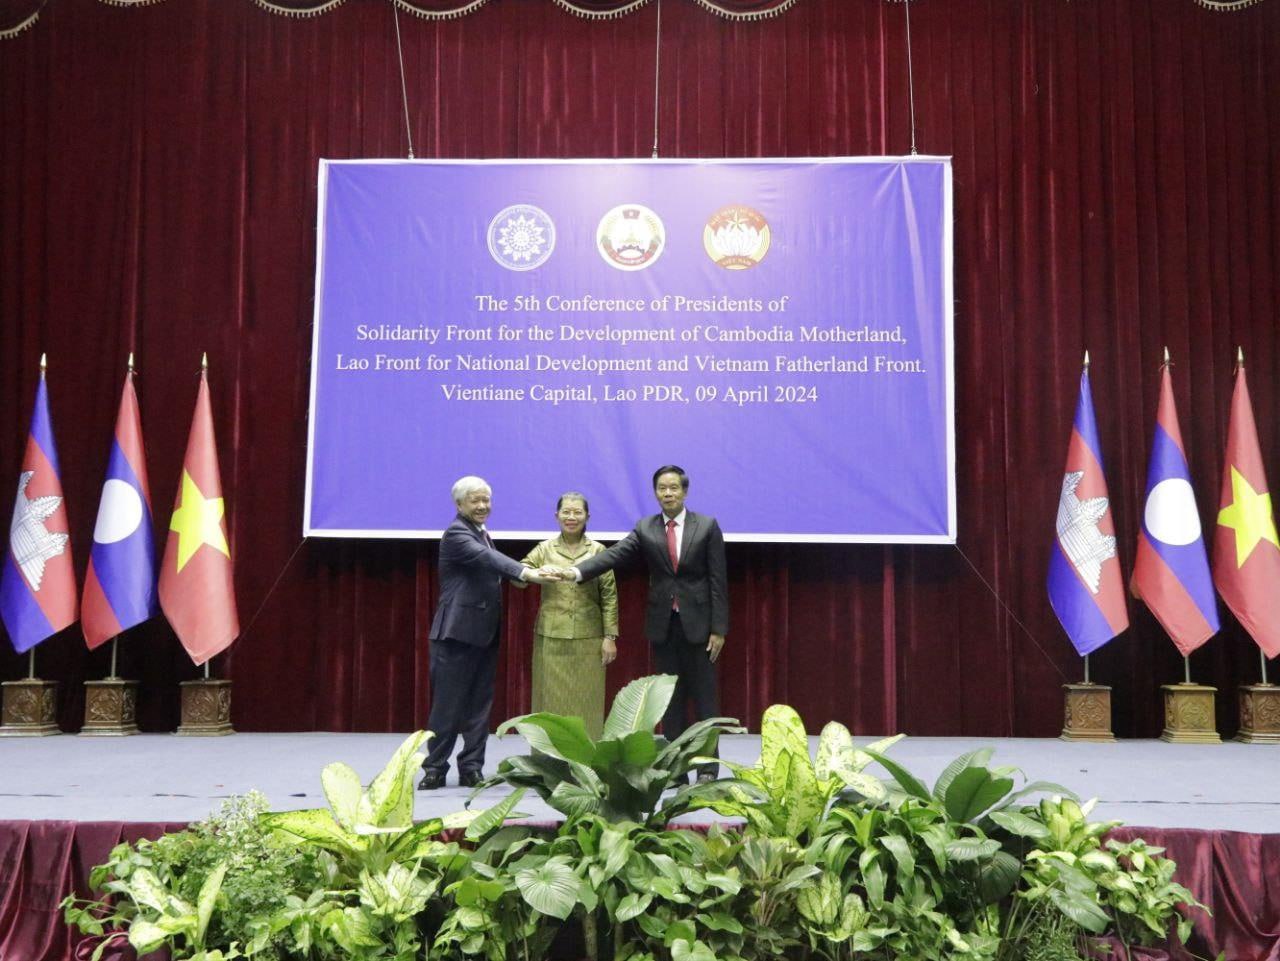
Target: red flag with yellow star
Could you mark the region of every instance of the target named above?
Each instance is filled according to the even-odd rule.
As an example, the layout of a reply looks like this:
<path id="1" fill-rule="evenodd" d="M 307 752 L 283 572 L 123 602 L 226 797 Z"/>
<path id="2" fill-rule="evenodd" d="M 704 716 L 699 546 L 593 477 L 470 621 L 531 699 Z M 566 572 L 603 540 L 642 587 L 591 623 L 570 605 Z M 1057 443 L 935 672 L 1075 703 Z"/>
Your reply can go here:
<path id="1" fill-rule="evenodd" d="M 1280 605 L 1274 601 L 1280 591 L 1280 545 L 1244 371 L 1242 363 L 1238 364 L 1230 416 L 1219 516 L 1213 544 L 1213 575 L 1219 593 L 1241 623 L 1269 658 L 1280 654 Z"/>
<path id="2" fill-rule="evenodd" d="M 207 377 L 202 370 L 197 400 L 159 579 L 160 606 L 195 664 L 202 664 L 229 646 L 240 632 L 233 586 L 233 571 L 219 471 Z"/>

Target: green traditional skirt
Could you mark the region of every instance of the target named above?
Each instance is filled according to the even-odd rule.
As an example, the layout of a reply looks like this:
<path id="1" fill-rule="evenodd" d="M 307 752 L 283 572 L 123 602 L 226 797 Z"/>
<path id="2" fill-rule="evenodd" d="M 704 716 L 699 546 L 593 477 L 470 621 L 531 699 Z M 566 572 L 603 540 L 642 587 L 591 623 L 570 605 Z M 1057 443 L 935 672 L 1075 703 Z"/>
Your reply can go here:
<path id="1" fill-rule="evenodd" d="M 599 739 L 603 727 L 605 692 L 605 668 L 600 661 L 602 638 L 573 639 L 551 638 L 535 633 L 532 666 L 532 711 L 582 717 L 588 734 L 594 739 Z"/>

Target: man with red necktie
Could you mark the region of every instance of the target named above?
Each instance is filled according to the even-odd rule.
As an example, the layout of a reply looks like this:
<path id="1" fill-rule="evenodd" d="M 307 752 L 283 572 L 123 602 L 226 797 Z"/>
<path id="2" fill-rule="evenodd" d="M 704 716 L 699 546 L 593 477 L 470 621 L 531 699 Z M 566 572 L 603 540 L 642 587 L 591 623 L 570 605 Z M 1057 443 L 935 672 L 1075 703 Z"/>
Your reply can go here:
<path id="1" fill-rule="evenodd" d="M 653 475 L 653 490 L 662 512 L 642 519 L 626 537 L 605 551 L 580 563 L 575 569 L 577 580 L 588 580 L 642 558 L 650 574 L 644 633 L 653 646 L 655 664 L 660 672 L 677 676 L 676 688 L 663 720 L 663 735 L 672 741 L 694 721 L 719 716 L 716 664 L 723 648 L 728 628 L 728 594 L 726 558 L 723 534 L 715 518 L 685 509 L 690 477 L 681 467 L 666 464 Z M 699 780 L 713 780 L 717 768 L 713 764 L 699 770 Z M 689 701 L 693 709 L 692 721 L 688 714 Z"/>

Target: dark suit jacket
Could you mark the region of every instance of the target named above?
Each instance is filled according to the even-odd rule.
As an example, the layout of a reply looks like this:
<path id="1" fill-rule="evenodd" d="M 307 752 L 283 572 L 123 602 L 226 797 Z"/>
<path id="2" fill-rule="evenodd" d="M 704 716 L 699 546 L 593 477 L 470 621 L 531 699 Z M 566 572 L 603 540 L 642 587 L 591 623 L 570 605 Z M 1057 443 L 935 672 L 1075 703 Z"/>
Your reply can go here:
<path id="1" fill-rule="evenodd" d="M 503 577 L 518 582 L 524 566 L 489 546 L 481 530 L 459 514 L 446 530 L 440 543 L 439 562 L 440 597 L 434 616 L 429 637 L 432 641 L 446 639 L 483 647 L 493 642 L 501 619 Z"/>
<path id="2" fill-rule="evenodd" d="M 683 532 L 678 570 L 673 570 L 666 542 L 665 519 L 661 513 L 642 519 L 625 538 L 603 552 L 578 564 L 583 580 L 588 580 L 604 572 L 643 559 L 650 574 L 644 633 L 651 643 L 660 644 L 666 640 L 673 598 L 677 600 L 683 629 L 689 643 L 705 646 L 711 633 L 725 635 L 728 631 L 727 567 L 723 535 L 715 518 L 687 511 Z"/>

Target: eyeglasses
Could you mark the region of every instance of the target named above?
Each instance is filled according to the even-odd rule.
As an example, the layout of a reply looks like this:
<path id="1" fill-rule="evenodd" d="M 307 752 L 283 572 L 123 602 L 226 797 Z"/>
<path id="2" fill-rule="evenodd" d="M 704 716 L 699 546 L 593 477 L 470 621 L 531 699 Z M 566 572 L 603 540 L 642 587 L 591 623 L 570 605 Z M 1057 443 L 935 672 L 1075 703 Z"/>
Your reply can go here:
<path id="1" fill-rule="evenodd" d="M 582 518 L 586 516 L 585 511 L 581 510 L 563 509 L 558 512 L 558 516 L 569 518 Z"/>

